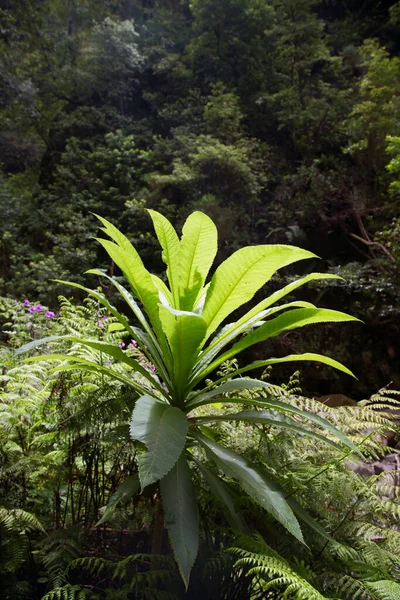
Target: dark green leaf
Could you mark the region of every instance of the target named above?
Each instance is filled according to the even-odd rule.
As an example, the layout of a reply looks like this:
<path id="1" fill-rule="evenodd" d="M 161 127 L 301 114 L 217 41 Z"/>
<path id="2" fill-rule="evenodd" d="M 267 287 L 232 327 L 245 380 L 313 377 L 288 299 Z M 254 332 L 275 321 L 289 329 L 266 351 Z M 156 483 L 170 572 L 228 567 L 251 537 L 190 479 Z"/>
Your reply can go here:
<path id="1" fill-rule="evenodd" d="M 220 469 L 228 476 L 237 479 L 244 490 L 252 499 L 266 510 L 300 541 L 304 543 L 303 536 L 298 522 L 292 510 L 285 499 L 285 492 L 276 482 L 269 480 L 253 465 L 247 459 L 233 451 L 228 449 L 200 434 L 195 436 L 210 454 L 217 464 Z"/>
<path id="2" fill-rule="evenodd" d="M 166 523 L 170 536 L 175 557 L 183 580 L 187 589 L 190 573 L 197 555 L 199 542 L 198 510 L 197 506 L 196 493 L 191 477 L 191 472 L 183 453 L 171 471 L 161 480 L 161 491 Z"/>
<path id="3" fill-rule="evenodd" d="M 140 441 L 147 446 L 148 452 L 139 456 L 138 460 L 139 468 L 139 475 L 142 488 L 163 478 L 173 467 L 184 449 L 188 427 L 188 421 L 184 413 L 179 409 L 147 395 L 143 395 L 136 403 L 132 416 L 130 431 L 132 439 Z"/>
<path id="4" fill-rule="evenodd" d="M 137 474 L 129 477 L 120 485 L 116 491 L 111 497 L 107 505 L 104 513 L 101 519 L 96 523 L 96 527 L 109 520 L 113 515 L 117 506 L 120 502 L 125 503 L 129 501 L 139 490 L 140 486 L 139 479 Z"/>

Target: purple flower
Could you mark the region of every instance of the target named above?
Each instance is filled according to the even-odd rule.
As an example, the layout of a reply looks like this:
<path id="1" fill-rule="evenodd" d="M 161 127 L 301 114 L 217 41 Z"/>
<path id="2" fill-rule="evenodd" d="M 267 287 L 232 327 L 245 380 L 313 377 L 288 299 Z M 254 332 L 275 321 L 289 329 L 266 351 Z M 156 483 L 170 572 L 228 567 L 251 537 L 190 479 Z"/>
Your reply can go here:
<path id="1" fill-rule="evenodd" d="M 103 318 L 103 320 L 107 320 L 107 315 L 104 315 Z"/>
<path id="2" fill-rule="evenodd" d="M 103 322 L 102 321 L 98 321 L 97 324 L 98 327 L 102 328 L 103 326 Z"/>
<path id="3" fill-rule="evenodd" d="M 32 313 L 36 312 L 36 307 L 32 306 L 30 307 L 29 308 L 29 312 Z"/>
<path id="4" fill-rule="evenodd" d="M 155 373 L 156 371 L 156 369 L 155 364 L 154 366 L 151 362 L 150 365 L 150 367 L 152 372 Z"/>
<path id="5" fill-rule="evenodd" d="M 40 303 L 36 305 L 35 309 L 36 311 L 40 311 L 44 308 L 43 307 Z"/>
<path id="6" fill-rule="evenodd" d="M 46 317 L 51 319 L 55 317 L 55 313 L 53 311 L 47 310 L 49 311 L 46 311 L 45 315 Z"/>
<path id="7" fill-rule="evenodd" d="M 24 305 L 25 307 L 29 307 L 30 305 L 30 301 L 27 299 L 24 300 Z"/>
<path id="8" fill-rule="evenodd" d="M 121 341 L 121 342 L 118 343 L 118 347 L 122 349 L 125 347 L 125 343 Z"/>
<path id="9" fill-rule="evenodd" d="M 136 340 L 132 339 L 131 342 L 132 346 L 136 348 L 137 348 L 138 344 Z"/>

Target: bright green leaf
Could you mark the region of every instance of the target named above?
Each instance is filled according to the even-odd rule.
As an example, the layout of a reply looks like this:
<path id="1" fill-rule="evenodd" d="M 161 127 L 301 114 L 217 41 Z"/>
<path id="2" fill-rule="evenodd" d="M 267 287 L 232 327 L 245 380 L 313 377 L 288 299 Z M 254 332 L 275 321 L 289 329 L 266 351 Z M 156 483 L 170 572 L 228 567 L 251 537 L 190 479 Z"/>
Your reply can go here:
<path id="1" fill-rule="evenodd" d="M 254 295 L 271 277 L 277 270 L 294 262 L 316 256 L 312 253 L 295 247 L 280 245 L 262 245 L 258 246 L 248 246 L 237 251 L 220 265 L 212 278 L 205 302 L 204 308 L 202 313 L 208 324 L 207 337 L 214 332 L 221 322 L 233 311 L 250 300 Z"/>
<path id="2" fill-rule="evenodd" d="M 199 293 L 202 289 L 217 252 L 217 231 L 213 222 L 208 216 L 203 213 L 196 211 L 189 216 L 184 225 L 182 231 L 182 238 L 180 244 L 180 270 L 179 274 L 180 286 L 180 305 L 181 309 L 191 311 L 195 305 Z"/>
<path id="3" fill-rule="evenodd" d="M 173 362 L 173 377 L 174 387 L 178 401 L 182 400 L 183 392 L 186 386 L 188 377 L 196 358 L 201 343 L 205 335 L 207 324 L 201 315 L 181 311 L 177 311 L 171 308 L 160 305 L 160 318 L 171 349 Z"/>
<path id="4" fill-rule="evenodd" d="M 173 299 L 173 308 L 179 309 L 179 284 L 180 266 L 179 262 L 180 248 L 180 242 L 175 230 L 169 221 L 160 213 L 149 208 L 148 211 L 153 222 L 156 234 L 163 251 L 162 259 L 167 266 L 167 275 Z"/>
<path id="5" fill-rule="evenodd" d="M 358 321 L 360 320 L 345 313 L 329 309 L 319 308 L 301 308 L 289 311 L 265 323 L 245 336 L 240 341 L 233 345 L 231 349 L 221 355 L 212 363 L 207 368 L 203 374 L 203 377 L 214 370 L 219 365 L 246 349 L 255 344 L 261 342 L 285 332 L 312 324 L 327 322 L 335 322 Z"/>

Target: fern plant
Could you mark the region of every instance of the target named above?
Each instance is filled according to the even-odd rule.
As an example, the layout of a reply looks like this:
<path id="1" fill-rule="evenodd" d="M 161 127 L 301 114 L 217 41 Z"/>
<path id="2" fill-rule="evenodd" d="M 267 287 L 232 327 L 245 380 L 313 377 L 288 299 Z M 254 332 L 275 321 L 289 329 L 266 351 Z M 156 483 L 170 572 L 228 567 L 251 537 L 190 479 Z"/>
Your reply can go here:
<path id="1" fill-rule="evenodd" d="M 254 450 L 266 469 L 280 473 L 285 485 L 301 504 L 325 528 L 318 531 L 306 526 L 304 532 L 308 547 L 291 544 L 276 530 L 267 529 L 263 536 L 241 537 L 232 551 L 237 558 L 236 568 L 253 577 L 252 593 L 256 596 L 269 592 L 273 598 L 337 598 L 341 600 L 385 600 L 400 597 L 400 573 L 398 520 L 400 511 L 400 493 L 395 478 L 390 482 L 382 483 L 388 472 L 368 477 L 360 475 L 348 467 L 348 454 L 328 446 L 322 454 L 319 445 L 314 439 L 297 436 L 294 440 L 277 428 L 262 433 L 261 440 L 253 439 Z M 331 408 L 317 401 L 297 396 L 282 388 L 279 393 L 295 406 L 312 410 L 334 422 L 358 443 L 366 456 L 384 455 L 387 448 L 379 437 L 380 431 L 396 429 L 390 409 L 399 392 L 383 390 L 356 406 Z M 231 443 L 237 446 L 241 432 L 230 432 Z M 373 407 L 378 404 L 382 410 L 376 412 Z"/>
<path id="2" fill-rule="evenodd" d="M 296 600 L 326 600 L 325 596 L 312 586 L 306 577 L 310 578 L 310 570 L 300 563 L 296 565 L 291 565 L 281 555 L 268 545 L 260 535 L 256 534 L 254 538 L 242 537 L 239 541 L 242 547 L 230 549 L 233 553 L 237 555 L 236 568 L 243 568 L 253 579 L 253 594 L 262 597 L 268 597 L 268 592 L 272 590 L 282 590 L 282 599 L 289 598 Z"/>
<path id="3" fill-rule="evenodd" d="M 27 559 L 30 555 L 30 544 L 29 535 L 35 532 L 44 532 L 42 525 L 34 515 L 26 511 L 19 509 L 11 509 L 0 506 L 0 597 L 4 600 L 9 600 L 21 598 L 26 598 L 30 588 L 29 582 L 25 578 L 22 567 Z"/>
<path id="4" fill-rule="evenodd" d="M 95 298 L 119 323 L 126 335 L 134 339 L 147 365 L 117 346 L 100 340 L 69 336 L 69 340 L 83 348 L 97 351 L 113 363 L 109 365 L 82 358 L 82 350 L 74 356 L 56 354 L 45 358 L 70 362 L 63 369 L 92 371 L 127 385 L 139 396 L 133 411 L 130 430 L 132 439 L 148 448 L 137 457 L 141 489 L 159 482 L 167 526 L 182 577 L 186 585 L 196 557 L 199 542 L 196 492 L 189 465 L 200 468 L 211 489 L 225 504 L 231 519 L 239 529 L 245 527 L 221 479 L 213 474 L 202 461 L 205 452 L 224 475 L 237 480 L 245 492 L 278 521 L 301 543 L 303 536 L 296 514 L 297 505 L 285 498 L 285 491 L 277 481 L 244 457 L 217 442 L 208 425 L 216 420 L 215 414 L 198 416 L 196 409 L 218 403 L 245 406 L 250 410 L 224 414 L 219 419 L 276 426 L 313 437 L 337 448 L 338 440 L 357 453 L 357 447 L 327 420 L 268 395 L 271 385 L 264 381 L 241 377 L 247 371 L 277 363 L 308 360 L 322 362 L 350 374 L 348 369 L 333 359 L 312 353 L 256 361 L 210 384 L 206 379 L 221 365 L 255 344 L 300 327 L 314 323 L 356 321 L 353 317 L 337 311 L 318 308 L 307 302 L 277 303 L 294 290 L 310 281 L 335 277 L 327 274 L 312 273 L 293 282 L 258 303 L 235 322 L 223 325 L 231 313 L 246 304 L 277 270 L 301 260 L 314 257 L 312 253 L 292 246 L 278 245 L 251 246 L 240 249 L 218 267 L 207 284 L 206 280 L 217 251 L 217 233 L 214 223 L 203 213 L 195 212 L 186 220 L 181 240 L 167 219 L 155 211 L 149 211 L 163 252 L 168 283 L 149 273 L 129 240 L 109 222 L 99 216 L 104 232 L 112 240 L 98 239 L 130 284 L 130 292 L 116 279 L 98 270 L 88 272 L 107 279 L 118 290 L 138 322 L 132 325 L 129 319 L 115 308 L 102 293 L 74 284 Z M 324 436 L 296 420 L 302 416 L 332 434 L 332 438 Z M 247 400 L 238 393 L 244 389 L 257 391 Z M 119 364 L 129 367 L 135 375 L 120 371 Z M 27 344 L 23 350 L 33 348 L 35 344 Z M 266 389 L 265 396 L 256 393 Z"/>

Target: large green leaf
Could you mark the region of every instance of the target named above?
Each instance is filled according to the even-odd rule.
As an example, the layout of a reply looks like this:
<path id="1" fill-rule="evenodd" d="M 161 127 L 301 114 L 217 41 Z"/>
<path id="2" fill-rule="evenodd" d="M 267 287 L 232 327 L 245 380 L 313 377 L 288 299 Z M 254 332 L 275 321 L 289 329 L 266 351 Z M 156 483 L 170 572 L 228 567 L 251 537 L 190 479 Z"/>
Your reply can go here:
<path id="1" fill-rule="evenodd" d="M 25 344 L 20 347 L 15 351 L 15 356 L 20 354 L 25 353 L 42 345 L 48 343 L 55 341 L 63 340 L 67 340 L 70 336 L 69 334 L 63 335 L 54 335 L 45 337 L 38 340 L 34 340 Z"/>
<path id="2" fill-rule="evenodd" d="M 161 480 L 161 492 L 166 523 L 170 536 L 175 557 L 183 580 L 187 589 L 190 573 L 197 555 L 199 543 L 199 535 L 198 512 L 195 489 L 191 477 L 190 469 L 183 453 L 171 471 Z"/>
<path id="3" fill-rule="evenodd" d="M 190 398 L 187 407 L 196 406 L 198 400 L 205 400 L 225 391 L 232 391 L 242 389 L 246 389 L 246 382 L 250 382 L 250 387 L 263 387 L 277 388 L 278 387 L 258 380 L 250 380 L 246 378 L 240 379 L 231 379 L 225 385 L 230 385 L 226 390 L 220 386 L 228 378 L 234 377 L 255 369 L 265 368 L 266 366 L 288 362 L 307 361 L 319 362 L 337 369 L 353 377 L 356 377 L 350 370 L 339 362 L 329 357 L 323 355 L 312 353 L 306 353 L 297 355 L 289 355 L 277 358 L 273 357 L 269 359 L 255 361 L 233 372 L 231 372 L 218 380 L 214 381 L 200 391 L 190 394 Z M 257 386 L 256 381 L 260 384 Z"/>
<path id="4" fill-rule="evenodd" d="M 133 254 L 137 254 L 136 250 L 131 243 L 122 232 L 119 231 L 111 222 L 104 218 L 94 213 L 96 217 L 100 220 L 103 225 L 104 226 L 100 229 L 104 232 L 117 244 L 126 251 Z"/>
<path id="5" fill-rule="evenodd" d="M 258 368 L 262 368 L 266 366 L 288 362 L 305 361 L 319 362 L 337 369 L 353 377 L 356 377 L 350 370 L 341 363 L 329 357 L 323 355 L 312 353 L 305 353 L 297 355 L 288 355 L 284 357 L 278 357 L 280 358 L 273 357 L 269 359 L 255 361 L 238 370 L 236 374 L 241 374 L 250 370 Z"/>
<path id="6" fill-rule="evenodd" d="M 331 542 L 337 543 L 329 534 L 297 501 L 294 496 L 288 496 L 286 499 L 288 503 L 291 507 L 294 513 L 312 529 L 325 538 Z"/>
<path id="7" fill-rule="evenodd" d="M 140 480 L 142 488 L 163 478 L 173 467 L 184 449 L 188 427 L 188 420 L 182 411 L 165 403 L 161 402 L 150 396 L 144 394 L 136 403 L 132 416 L 130 430 L 131 438 L 142 442 L 148 447 L 148 452 L 139 456 L 138 460 Z"/>
<path id="8" fill-rule="evenodd" d="M 187 411 L 191 410 L 200 404 L 205 405 L 208 401 L 217 396 L 221 399 L 224 394 L 235 392 L 242 390 L 269 388 L 277 387 L 269 383 L 258 379 L 242 378 L 235 378 L 237 379 L 232 379 L 220 385 L 209 384 L 213 388 L 208 391 L 202 390 L 190 396 L 186 406 Z M 224 398 L 225 402 L 229 402 L 229 398 Z"/>
<path id="9" fill-rule="evenodd" d="M 260 471 L 244 457 L 231 450 L 227 449 L 210 439 L 201 434 L 196 434 L 197 439 L 210 454 L 217 464 L 220 469 L 228 476 L 237 479 L 244 490 L 252 499 L 266 510 L 300 541 L 304 543 L 303 536 L 298 522 L 291 508 L 285 499 L 285 491 L 275 482 L 267 479 L 265 475 Z"/>
<path id="10" fill-rule="evenodd" d="M 199 357 L 193 370 L 191 382 L 191 389 L 197 385 L 197 384 L 204 376 L 203 370 L 219 352 L 241 334 L 245 334 L 264 323 L 263 319 L 269 317 L 278 312 L 291 308 L 316 308 L 313 304 L 303 301 L 296 301 L 262 311 L 254 315 L 246 321 L 240 320 L 235 324 L 229 324 L 222 328 L 220 332 L 213 339 L 209 345 Z M 210 372 L 209 369 L 206 373 Z"/>
<path id="11" fill-rule="evenodd" d="M 161 342 L 163 338 L 162 329 L 159 321 L 158 310 L 159 299 L 157 286 L 155 286 L 150 273 L 145 268 L 138 254 L 133 254 L 128 252 L 113 242 L 99 238 L 96 239 L 105 249 L 111 258 L 120 269 L 131 286 L 133 291 L 137 297 L 142 303 L 150 319 L 158 338 Z"/>
<path id="12" fill-rule="evenodd" d="M 132 311 L 145 331 L 131 326 L 125 316 L 120 314 L 108 301 L 104 296 L 94 291 L 87 290 L 102 303 L 125 327 L 135 340 L 139 342 L 140 347 L 142 351 L 156 366 L 158 371 L 167 382 L 168 380 L 168 375 L 164 364 L 171 366 L 171 357 L 166 344 L 161 347 L 151 327 L 142 311 L 137 303 L 131 293 L 114 278 L 97 269 L 92 269 L 85 272 L 88 274 L 93 274 L 104 277 L 115 287 Z M 87 289 L 77 284 L 69 284 L 82 289 Z M 154 279 L 152 275 L 153 283 Z"/>
<path id="13" fill-rule="evenodd" d="M 337 449 L 341 449 L 341 446 L 328 438 L 319 434 L 299 423 L 293 420 L 293 419 L 278 412 L 265 410 L 259 411 L 243 411 L 239 413 L 229 413 L 222 415 L 214 415 L 202 417 L 194 417 L 188 420 L 193 421 L 198 424 L 221 421 L 230 421 L 254 423 L 273 426 L 294 431 L 302 435 L 306 435 L 326 444 L 333 446 Z"/>
<path id="14" fill-rule="evenodd" d="M 171 292 L 165 283 L 157 276 L 153 274 L 152 273 L 152 278 L 153 282 L 157 288 L 159 293 L 160 302 L 163 304 L 168 304 L 171 306 L 173 305 L 173 301 Z"/>
<path id="15" fill-rule="evenodd" d="M 98 238 L 97 240 L 106 250 L 112 259 L 119 267 L 130 284 L 135 294 L 143 304 L 156 331 L 157 331 L 158 310 L 154 305 L 154 295 L 156 305 L 158 302 L 158 293 L 152 281 L 151 276 L 145 267 L 137 251 L 125 236 L 111 223 L 102 217 L 96 215 L 98 219 L 105 225 L 101 229 L 114 241 L 112 242 Z"/>
<path id="16" fill-rule="evenodd" d="M 156 334 L 157 339 L 166 357 L 168 357 L 168 348 L 159 318 L 158 310 L 159 300 L 158 290 L 153 281 L 151 275 L 144 266 L 137 252 L 129 252 L 112 242 L 102 239 L 97 238 L 99 242 L 105 249 L 111 258 L 120 269 L 131 286 L 133 291 L 144 307 Z"/>
<path id="17" fill-rule="evenodd" d="M 199 461 L 196 460 L 196 464 L 206 480 L 212 492 L 217 498 L 223 502 L 228 510 L 228 514 L 226 516 L 231 526 L 245 533 L 249 533 L 249 529 L 241 512 L 237 509 L 233 498 L 219 477 L 212 472 Z"/>
<path id="18" fill-rule="evenodd" d="M 228 402 L 231 404 L 240 404 L 253 407 L 257 406 L 264 409 L 270 408 L 292 414 L 297 415 L 314 422 L 337 438 L 347 447 L 360 456 L 364 456 L 355 444 L 341 431 L 333 425 L 326 419 L 312 412 L 302 410 L 288 403 L 272 398 L 267 398 L 259 397 L 249 399 L 247 398 L 235 398 L 229 397 L 229 399 L 217 396 L 212 399 L 208 399 L 204 404 L 219 403 L 222 401 Z M 203 402 L 197 402 L 196 407 L 203 405 Z"/>
<path id="19" fill-rule="evenodd" d="M 265 323 L 245 336 L 238 342 L 233 345 L 231 349 L 221 355 L 202 372 L 202 377 L 210 373 L 221 364 L 244 350 L 257 343 L 261 342 L 285 332 L 311 324 L 326 322 L 335 322 L 358 321 L 360 320 L 345 313 L 329 309 L 319 308 L 301 308 L 289 311 Z"/>
<path id="20" fill-rule="evenodd" d="M 292 246 L 276 245 L 248 246 L 237 251 L 220 265 L 212 278 L 205 302 L 204 308 L 202 313 L 208 324 L 207 337 L 214 332 L 221 322 L 233 311 L 250 300 L 254 295 L 271 277 L 277 270 L 294 262 L 316 256 L 312 253 Z"/>
<path id="21" fill-rule="evenodd" d="M 217 231 L 213 222 L 208 216 L 203 213 L 196 211 L 189 216 L 184 225 L 182 231 L 182 238 L 180 244 L 180 309 L 189 311 L 193 310 L 196 301 L 199 293 L 202 289 L 217 252 Z"/>
<path id="22" fill-rule="evenodd" d="M 164 338 L 161 326 L 159 322 L 158 307 L 158 290 L 154 283 L 151 275 L 145 267 L 137 251 L 129 241 L 112 223 L 97 214 L 96 216 L 104 226 L 102 229 L 115 243 L 115 244 L 102 239 L 98 239 L 109 254 L 112 259 L 119 267 L 130 284 L 135 294 L 142 303 L 150 319 L 164 353 L 168 357 L 168 348 Z M 141 325 L 145 325 L 140 318 Z M 135 309 L 140 310 L 136 305 Z M 147 333 L 151 333 L 147 328 Z"/>
<path id="23" fill-rule="evenodd" d="M 207 325 L 202 316 L 194 313 L 179 311 L 160 305 L 160 318 L 172 352 L 173 362 L 173 379 L 176 399 L 180 402 L 183 398 L 183 393 L 187 383 L 187 379 L 190 372 L 196 359 L 199 347 L 205 335 Z"/>
<path id="24" fill-rule="evenodd" d="M 126 302 L 138 320 L 140 324 L 147 333 L 152 334 L 151 327 L 139 306 L 130 292 L 120 284 L 117 280 L 98 269 L 90 269 L 85 272 L 87 274 L 91 274 L 106 278 L 118 291 L 122 297 Z M 72 284 L 74 286 L 86 291 L 98 299 L 105 306 L 110 309 L 107 304 L 108 300 L 104 296 L 95 290 L 90 290 L 78 284 Z M 129 323 L 125 317 L 119 313 L 118 314 L 124 318 L 129 328 Z M 64 283 L 70 285 L 70 283 L 59 281 L 60 283 Z"/>
<path id="25" fill-rule="evenodd" d="M 342 279 L 341 277 L 333 274 L 321 273 L 311 273 L 304 277 L 290 283 L 284 287 L 278 290 L 257 304 L 234 324 L 235 326 L 239 326 L 258 314 L 262 311 L 264 311 L 287 295 L 303 285 L 312 281 L 324 279 Z"/>
<path id="26" fill-rule="evenodd" d="M 116 491 L 111 497 L 106 507 L 103 515 L 101 519 L 96 523 L 96 527 L 109 520 L 110 520 L 114 513 L 117 506 L 121 502 L 126 503 L 139 491 L 140 487 L 139 479 L 137 474 L 129 477 L 120 485 Z"/>
<path id="27" fill-rule="evenodd" d="M 133 358 L 128 356 L 123 350 L 116 345 L 109 344 L 105 342 L 96 341 L 79 338 L 80 337 L 70 336 L 69 339 L 73 342 L 95 349 L 113 358 L 122 363 L 126 364 L 149 381 L 150 385 L 154 387 L 164 396 L 166 395 L 165 391 L 158 379 L 152 372 L 144 368 L 138 361 Z"/>
<path id="28" fill-rule="evenodd" d="M 77 356 L 60 354 L 52 354 L 50 355 L 42 355 L 31 357 L 25 360 L 25 362 L 47 361 L 56 360 L 72 363 L 67 365 L 61 365 L 54 368 L 52 372 L 72 370 L 78 370 L 92 372 L 97 374 L 101 374 L 114 380 L 117 380 L 133 388 L 140 395 L 152 393 L 152 390 L 140 384 L 135 379 L 130 378 L 126 375 L 115 370 L 104 366 L 98 363 L 92 362 Z"/>
<path id="29" fill-rule="evenodd" d="M 167 275 L 173 299 L 173 307 L 179 310 L 179 286 L 180 266 L 179 262 L 180 250 L 180 242 L 175 230 L 169 221 L 160 213 L 149 208 L 148 211 L 152 219 L 156 234 L 163 251 L 162 257 L 167 266 Z"/>

